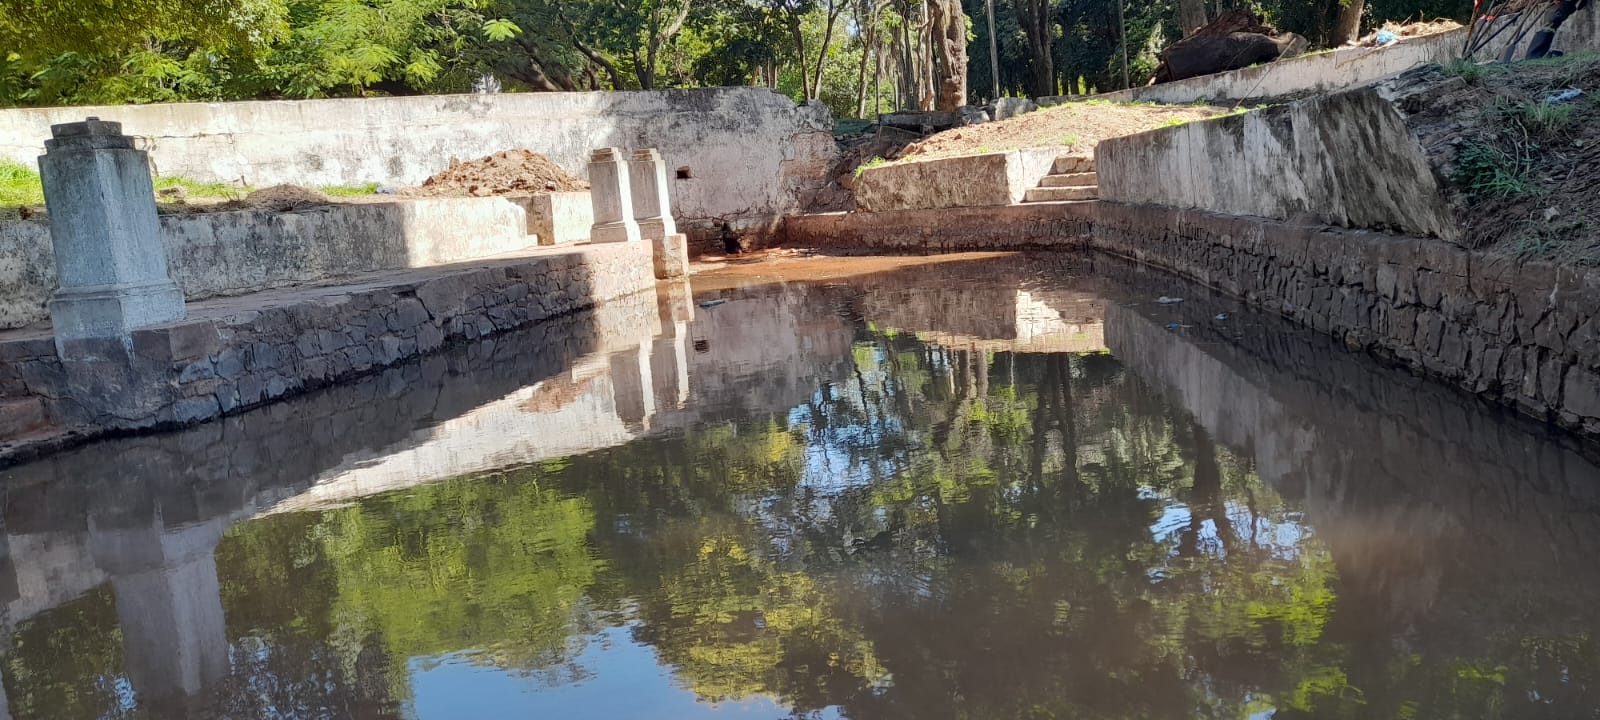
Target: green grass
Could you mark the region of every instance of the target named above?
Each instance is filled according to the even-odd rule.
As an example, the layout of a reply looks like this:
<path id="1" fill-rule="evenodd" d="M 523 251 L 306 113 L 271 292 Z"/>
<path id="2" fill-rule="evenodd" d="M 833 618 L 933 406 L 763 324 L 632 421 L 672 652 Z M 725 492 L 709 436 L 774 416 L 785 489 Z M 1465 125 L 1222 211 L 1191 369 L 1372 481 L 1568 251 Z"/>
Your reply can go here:
<path id="1" fill-rule="evenodd" d="M 341 185 L 322 186 L 317 189 L 328 196 L 337 197 L 356 197 L 376 194 L 380 183 L 373 182 L 356 185 Z"/>
<path id="2" fill-rule="evenodd" d="M 250 192 L 251 188 L 238 186 L 226 183 L 203 182 L 180 176 L 163 176 L 152 178 L 156 192 L 172 188 L 181 188 L 186 191 L 188 198 L 211 198 L 234 199 Z"/>
<path id="3" fill-rule="evenodd" d="M 1464 146 L 1457 154 L 1452 180 L 1469 194 L 1491 197 L 1517 197 L 1531 194 L 1533 189 L 1528 179 L 1528 168 L 1526 162 L 1488 144 L 1481 142 L 1473 142 Z"/>
<path id="4" fill-rule="evenodd" d="M 38 205 L 43 203 L 42 187 L 38 173 L 25 165 L 6 160 L 0 160 L 0 206 L 13 206 Z"/>
<path id="5" fill-rule="evenodd" d="M 38 173 L 26 165 L 9 161 L 0 160 L 0 206 L 42 205 L 44 201 L 41 181 Z M 158 191 L 175 187 L 182 188 L 189 198 L 210 198 L 233 199 L 249 192 L 250 188 L 223 183 L 202 182 L 179 176 L 153 177 L 154 189 Z"/>
<path id="6" fill-rule="evenodd" d="M 1477 85 L 1488 73 L 1487 66 L 1479 64 L 1467 59 L 1459 59 L 1443 67 L 1447 76 L 1459 77 L 1469 84 Z"/>
<path id="7" fill-rule="evenodd" d="M 886 159 L 880 156 L 874 156 L 861 164 L 855 169 L 854 174 L 858 178 L 868 169 L 884 165 L 888 163 Z"/>

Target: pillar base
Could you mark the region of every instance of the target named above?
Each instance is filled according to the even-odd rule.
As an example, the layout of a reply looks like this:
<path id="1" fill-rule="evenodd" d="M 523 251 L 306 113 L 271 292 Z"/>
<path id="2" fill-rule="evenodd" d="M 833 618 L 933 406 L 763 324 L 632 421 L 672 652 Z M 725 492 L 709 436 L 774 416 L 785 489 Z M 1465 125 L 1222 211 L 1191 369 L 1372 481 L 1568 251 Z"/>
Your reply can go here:
<path id="1" fill-rule="evenodd" d="M 50 310 L 58 353 L 66 360 L 66 345 L 83 340 L 126 339 L 133 330 L 183 320 L 186 316 L 183 294 L 171 280 L 151 283 L 60 289 L 51 301 Z"/>
<path id="2" fill-rule="evenodd" d="M 657 240 L 677 234 L 675 223 L 669 218 L 656 217 L 652 218 L 640 218 L 636 220 L 640 230 L 641 236 L 645 239 Z"/>
<path id="3" fill-rule="evenodd" d="M 622 242 L 638 241 L 642 238 L 639 227 L 635 222 L 629 221 L 597 224 L 591 230 L 590 241 L 597 243 Z"/>
<path id="4" fill-rule="evenodd" d="M 658 279 L 670 279 L 688 276 L 689 264 L 687 253 L 687 237 L 682 234 L 674 234 L 663 237 L 651 238 L 654 275 Z"/>

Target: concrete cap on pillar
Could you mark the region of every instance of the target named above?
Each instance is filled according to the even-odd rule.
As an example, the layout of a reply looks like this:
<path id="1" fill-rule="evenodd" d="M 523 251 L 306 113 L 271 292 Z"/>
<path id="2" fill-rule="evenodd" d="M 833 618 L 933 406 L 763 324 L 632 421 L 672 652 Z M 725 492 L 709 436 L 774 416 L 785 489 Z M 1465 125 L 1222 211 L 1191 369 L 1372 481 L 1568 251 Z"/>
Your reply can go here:
<path id="1" fill-rule="evenodd" d="M 52 139 L 44 141 L 48 151 L 85 148 L 133 148 L 133 139 L 122 134 L 121 122 L 111 121 L 103 121 L 91 115 L 83 121 L 51 125 Z"/>
<path id="2" fill-rule="evenodd" d="M 605 147 L 592 150 L 591 162 L 614 162 L 622 159 L 622 149 L 614 147 Z"/>
<path id="3" fill-rule="evenodd" d="M 647 148 L 635 150 L 631 159 L 637 161 L 647 161 L 645 160 L 659 161 L 661 158 L 658 150 L 654 148 Z"/>

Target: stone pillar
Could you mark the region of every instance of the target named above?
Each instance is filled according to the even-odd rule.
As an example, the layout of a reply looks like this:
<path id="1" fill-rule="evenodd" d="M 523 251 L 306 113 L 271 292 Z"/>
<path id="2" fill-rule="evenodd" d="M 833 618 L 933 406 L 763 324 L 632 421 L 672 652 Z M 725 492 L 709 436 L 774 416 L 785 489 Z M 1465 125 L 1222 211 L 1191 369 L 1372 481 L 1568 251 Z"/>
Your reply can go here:
<path id="1" fill-rule="evenodd" d="M 179 700 L 195 695 L 227 674 L 229 663 L 224 617 L 214 551 L 228 522 L 222 519 L 179 528 L 163 528 L 159 518 L 142 527 L 103 529 L 91 518 L 90 541 L 96 564 L 111 577 L 129 677 L 141 698 L 156 702 Z"/>
<path id="2" fill-rule="evenodd" d="M 619 148 L 601 148 L 593 151 L 589 168 L 590 195 L 594 214 L 594 221 L 590 237 L 591 242 L 615 242 L 636 241 L 641 239 L 640 229 L 634 218 L 628 164 Z"/>
<path id="3" fill-rule="evenodd" d="M 671 210 L 665 166 L 657 149 L 641 149 L 634 152 L 629 163 L 629 169 L 632 209 L 642 237 L 647 240 L 657 240 L 677 233 Z"/>
<path id="4" fill-rule="evenodd" d="M 39 161 L 60 285 L 50 305 L 57 349 L 64 359 L 107 341 L 114 341 L 131 350 L 131 330 L 185 319 L 184 296 L 168 275 L 167 257 L 158 222 L 147 153 L 133 148 L 132 138 L 121 134 L 121 124 L 90 117 L 86 121 L 52 126 L 52 139 L 46 141 L 46 152 Z"/>
<path id="5" fill-rule="evenodd" d="M 631 432 L 641 433 L 651 429 L 650 421 L 656 411 L 650 360 L 650 342 L 646 341 L 624 350 L 612 353 L 609 358 L 610 376 L 613 392 L 614 407 L 618 416 Z"/>

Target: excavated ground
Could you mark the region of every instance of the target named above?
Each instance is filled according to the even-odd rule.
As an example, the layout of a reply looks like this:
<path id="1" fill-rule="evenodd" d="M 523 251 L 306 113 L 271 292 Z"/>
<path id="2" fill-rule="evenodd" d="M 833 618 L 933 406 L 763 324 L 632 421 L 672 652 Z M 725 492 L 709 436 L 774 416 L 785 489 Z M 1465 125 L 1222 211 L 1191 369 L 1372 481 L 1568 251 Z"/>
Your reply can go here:
<path id="1" fill-rule="evenodd" d="M 1524 259 L 1541 259 L 1600 266 L 1600 125 L 1600 56 L 1591 54 L 1502 65 L 1435 67 L 1416 70 L 1398 80 L 1403 97 L 1397 103 L 1421 143 L 1463 229 L 1462 245 Z M 1574 90 L 1582 94 L 1558 102 L 1560 94 L 1572 95 Z"/>
<path id="2" fill-rule="evenodd" d="M 1229 112 L 1230 108 L 1207 106 L 1164 106 L 1152 104 L 1116 103 L 1089 100 L 1050 107 L 1005 120 L 957 128 L 936 134 L 907 147 L 900 158 L 926 159 L 1032 147 L 1061 146 L 1064 154 L 1070 152 L 1089 153 L 1100 140 L 1143 132 L 1171 124 L 1207 118 Z"/>

